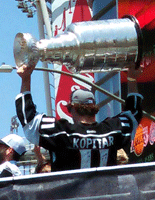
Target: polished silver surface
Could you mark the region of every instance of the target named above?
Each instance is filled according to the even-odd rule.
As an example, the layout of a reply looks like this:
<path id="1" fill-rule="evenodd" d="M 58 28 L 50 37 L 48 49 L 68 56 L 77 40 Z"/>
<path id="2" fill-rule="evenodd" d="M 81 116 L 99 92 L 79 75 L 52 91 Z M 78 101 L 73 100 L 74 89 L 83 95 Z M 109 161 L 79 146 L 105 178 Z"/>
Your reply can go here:
<path id="1" fill-rule="evenodd" d="M 27 33 L 18 33 L 15 38 L 14 43 L 14 56 L 17 67 L 21 67 L 24 64 L 29 66 L 30 68 L 32 65 L 36 65 L 39 59 L 39 53 L 38 49 L 36 45 L 36 41 L 32 36 L 31 34 Z"/>
<path id="2" fill-rule="evenodd" d="M 44 39 L 36 42 L 30 34 L 18 33 L 16 36 L 14 44 L 14 52 L 16 64 L 20 67 L 23 63 L 32 65 L 30 63 L 36 64 L 40 58 L 41 61 L 50 61 L 54 63 L 63 64 L 67 66 L 69 70 L 73 72 L 83 71 L 96 71 L 116 69 L 122 69 L 127 68 L 136 63 L 138 55 L 138 36 L 137 31 L 135 26 L 135 22 L 127 18 L 122 19 L 103 20 L 84 22 L 74 23 L 68 26 L 64 33 L 50 39 Z"/>

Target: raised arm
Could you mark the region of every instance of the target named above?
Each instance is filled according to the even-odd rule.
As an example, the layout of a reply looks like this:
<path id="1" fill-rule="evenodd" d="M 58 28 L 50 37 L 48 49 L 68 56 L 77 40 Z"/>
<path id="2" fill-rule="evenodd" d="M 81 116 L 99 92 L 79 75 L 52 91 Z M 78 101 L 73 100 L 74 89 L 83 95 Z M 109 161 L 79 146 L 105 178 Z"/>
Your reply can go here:
<path id="1" fill-rule="evenodd" d="M 36 156 L 37 160 L 38 163 L 42 163 L 46 160 L 45 156 L 41 153 L 40 146 L 35 145 L 34 149 L 33 150 Z"/>
<path id="2" fill-rule="evenodd" d="M 134 67 L 132 69 L 131 67 L 128 71 L 127 80 L 128 78 L 128 94 L 125 105 L 125 109 L 123 110 L 130 110 L 136 119 L 138 123 L 139 123 L 142 117 L 142 101 L 143 97 L 142 95 L 138 93 L 137 80 L 138 76 L 142 73 L 142 69 L 141 67 L 137 70 L 136 71 Z"/>
<path id="3" fill-rule="evenodd" d="M 36 145 L 39 145 L 41 132 L 42 131 L 42 127 L 44 127 L 44 124 L 45 122 L 45 126 L 48 122 L 49 126 L 48 124 L 47 126 L 53 127 L 55 131 L 55 118 L 49 117 L 45 117 L 47 116 L 43 113 L 39 113 L 37 112 L 35 104 L 34 104 L 30 90 L 31 85 L 31 75 L 33 71 L 34 68 L 35 67 L 31 68 L 24 65 L 17 70 L 17 74 L 21 77 L 22 81 L 21 88 L 21 93 L 17 95 L 15 100 L 16 110 L 17 115 L 23 128 L 24 133 L 27 139 L 32 143 Z M 49 132 L 48 129 L 47 132 Z M 46 133 L 46 128 L 45 131 Z"/>
<path id="4" fill-rule="evenodd" d="M 20 92 L 22 92 L 16 96 L 16 100 L 15 102 L 17 115 L 21 123 L 24 130 L 25 135 L 30 142 L 35 144 L 38 145 L 39 143 L 39 134 L 38 129 L 40 120 L 42 116 L 43 115 L 37 113 L 35 104 L 33 102 L 32 97 L 30 92 L 31 88 L 31 75 L 35 66 L 31 67 L 24 65 L 17 69 L 17 73 L 21 78 L 22 83 L 21 84 L 21 88 Z"/>
<path id="5" fill-rule="evenodd" d="M 21 88 L 20 92 L 22 93 L 28 91 L 32 90 L 31 89 L 31 75 L 35 67 L 36 66 L 31 67 L 25 65 L 21 66 L 21 67 L 17 69 L 17 74 L 21 77 L 22 81 Z"/>

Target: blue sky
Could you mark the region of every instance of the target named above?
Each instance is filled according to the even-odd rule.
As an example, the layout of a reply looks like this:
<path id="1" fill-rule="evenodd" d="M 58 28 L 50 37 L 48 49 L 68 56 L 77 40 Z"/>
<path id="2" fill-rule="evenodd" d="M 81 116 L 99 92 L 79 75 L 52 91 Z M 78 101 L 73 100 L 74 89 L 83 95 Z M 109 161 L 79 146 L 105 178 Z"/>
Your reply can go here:
<path id="1" fill-rule="evenodd" d="M 13 0 L 8 0 L 6 1 L 1 1 L 0 6 L 1 13 L 0 14 L 0 66 L 3 61 L 4 63 L 15 67 L 15 62 L 13 54 L 13 45 L 15 36 L 18 32 L 27 33 L 31 33 L 38 41 L 39 37 L 38 26 L 37 16 L 36 12 L 33 18 L 27 18 L 26 14 L 21 12 L 21 10 L 17 8 L 17 1 Z M 20 92 L 21 81 L 20 77 L 16 73 L 16 69 L 11 73 L 0 73 L 0 138 L 1 138 L 10 133 L 11 118 L 16 115 L 15 106 L 15 96 Z M 32 79 L 32 88 L 33 98 L 37 106 L 38 112 L 46 112 L 43 76 L 42 72 L 33 72 Z M 18 130 L 18 134 L 22 136 L 24 135 L 20 124 L 20 126 Z M 36 66 L 41 68 L 41 62 Z"/>
<path id="2" fill-rule="evenodd" d="M 8 0 L 6 1 L 1 1 L 0 6 L 1 13 L 0 14 L 0 65 L 4 62 L 9 65 L 15 66 L 15 62 L 13 54 L 13 45 L 15 36 L 18 32 L 27 33 L 31 33 L 38 41 L 39 37 L 38 25 L 37 16 L 36 12 L 33 18 L 27 18 L 26 14 L 21 12 L 21 10 L 17 8 L 17 1 L 13 0 Z M 11 73 L 0 73 L 0 131 L 0 138 L 10 133 L 11 118 L 16 115 L 15 106 L 15 96 L 20 92 L 21 81 L 20 77 L 16 73 L 16 69 Z M 46 112 L 46 105 L 44 89 L 43 72 L 34 71 L 32 77 L 32 89 L 33 99 L 36 105 L 39 112 Z M 20 124 L 18 131 L 18 135 L 24 136 L 22 129 Z M 100 3 L 100 1 L 96 1 L 95 7 L 100 7 L 96 2 Z M 40 61 L 37 67 L 41 67 L 42 63 Z M 106 0 L 106 4 L 110 0 Z M 114 17 L 110 15 L 113 19 Z"/>

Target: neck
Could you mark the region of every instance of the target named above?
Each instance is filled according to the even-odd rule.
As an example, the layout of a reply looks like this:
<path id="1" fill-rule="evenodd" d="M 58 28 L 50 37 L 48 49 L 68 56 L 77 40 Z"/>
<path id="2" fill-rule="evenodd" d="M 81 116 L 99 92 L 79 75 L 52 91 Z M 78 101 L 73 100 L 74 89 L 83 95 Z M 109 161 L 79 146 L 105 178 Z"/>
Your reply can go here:
<path id="1" fill-rule="evenodd" d="M 77 123 L 79 122 L 87 124 L 91 124 L 95 122 L 95 114 L 94 116 L 90 116 L 86 115 L 82 116 L 77 113 L 73 107 L 71 112 L 74 122 Z"/>
<path id="2" fill-rule="evenodd" d="M 79 122 L 86 124 L 91 124 L 95 122 L 95 117 L 85 116 L 79 116 L 77 120 L 74 121 Z"/>

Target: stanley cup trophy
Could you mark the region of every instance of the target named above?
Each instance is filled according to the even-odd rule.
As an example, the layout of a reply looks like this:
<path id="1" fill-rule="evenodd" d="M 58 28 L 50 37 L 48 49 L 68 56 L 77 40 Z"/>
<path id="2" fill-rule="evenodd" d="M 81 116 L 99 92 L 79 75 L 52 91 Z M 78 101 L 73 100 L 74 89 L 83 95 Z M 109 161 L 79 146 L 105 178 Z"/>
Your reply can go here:
<path id="1" fill-rule="evenodd" d="M 136 19 L 132 16 L 127 16 L 127 17 L 120 19 L 104 20 L 74 23 L 68 26 L 64 33 L 50 39 L 44 39 L 37 41 L 28 33 L 18 33 L 15 38 L 14 45 L 14 54 L 16 65 L 19 67 L 25 64 L 31 67 L 31 65 L 36 65 L 39 60 L 44 61 L 49 61 L 53 63 L 64 64 L 68 67 L 69 70 L 73 72 L 98 71 L 117 69 L 121 70 L 125 68 L 128 68 L 134 64 L 138 68 L 140 64 L 142 56 L 142 36 L 140 28 Z"/>

